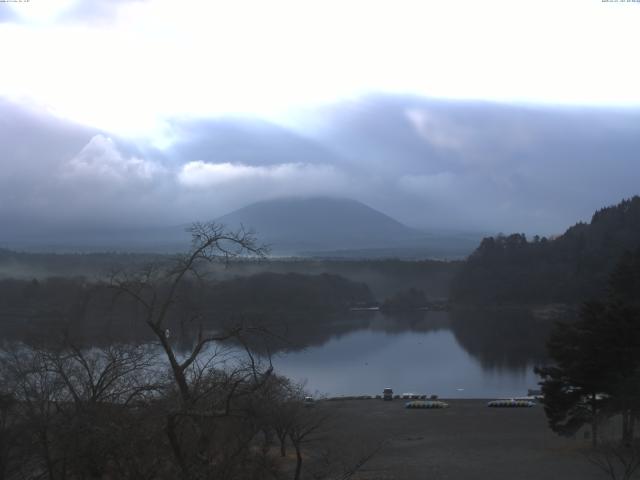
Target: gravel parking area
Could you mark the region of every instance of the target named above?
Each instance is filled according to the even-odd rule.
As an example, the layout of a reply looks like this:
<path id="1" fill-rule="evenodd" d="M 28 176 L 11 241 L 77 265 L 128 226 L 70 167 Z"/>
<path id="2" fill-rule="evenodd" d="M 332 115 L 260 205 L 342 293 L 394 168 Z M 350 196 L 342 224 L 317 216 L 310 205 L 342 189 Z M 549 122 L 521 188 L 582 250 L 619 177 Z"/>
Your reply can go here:
<path id="1" fill-rule="evenodd" d="M 342 400 L 319 402 L 318 408 L 333 410 L 334 416 L 327 439 L 340 437 L 346 442 L 353 442 L 361 448 L 371 448 L 383 442 L 384 446 L 354 477 L 361 480 L 404 479 L 437 479 L 458 480 L 481 479 L 508 480 L 601 479 L 606 477 L 587 461 L 579 450 L 590 443 L 582 434 L 573 439 L 559 437 L 549 430 L 543 409 L 540 405 L 530 408 L 488 408 L 485 400 L 446 400 L 450 407 L 446 409 L 418 410 L 405 409 L 403 400 L 384 401 L 378 400 Z"/>

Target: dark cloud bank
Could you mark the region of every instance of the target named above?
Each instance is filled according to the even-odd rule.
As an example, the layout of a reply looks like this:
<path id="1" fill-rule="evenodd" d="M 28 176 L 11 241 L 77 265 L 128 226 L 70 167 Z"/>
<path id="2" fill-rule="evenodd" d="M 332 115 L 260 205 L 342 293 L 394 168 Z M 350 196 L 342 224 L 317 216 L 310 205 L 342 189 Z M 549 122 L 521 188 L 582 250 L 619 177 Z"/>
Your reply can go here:
<path id="1" fill-rule="evenodd" d="M 28 106 L 0 101 L 0 141 L 1 145 L 0 202 L 1 242 L 48 236 L 68 237 L 88 232 L 183 224 L 192 220 L 216 218 L 252 202 L 285 196 L 337 196 L 357 199 L 415 228 L 430 231 L 455 230 L 459 231 L 557 233 L 579 220 L 588 220 L 593 210 L 638 193 L 640 173 L 640 110 L 509 106 L 486 103 L 434 101 L 416 97 L 376 96 L 325 108 L 308 114 L 293 130 L 259 120 L 236 118 L 207 119 L 171 122 L 175 142 L 161 152 L 144 141 L 125 141 L 110 134 L 70 123 Z"/>

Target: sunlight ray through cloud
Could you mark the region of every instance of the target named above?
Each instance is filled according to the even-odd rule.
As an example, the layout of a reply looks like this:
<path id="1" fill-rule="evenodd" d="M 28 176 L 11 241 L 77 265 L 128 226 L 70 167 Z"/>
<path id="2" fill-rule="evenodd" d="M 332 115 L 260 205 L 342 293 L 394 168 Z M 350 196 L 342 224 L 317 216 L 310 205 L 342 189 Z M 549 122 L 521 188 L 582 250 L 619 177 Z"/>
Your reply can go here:
<path id="1" fill-rule="evenodd" d="M 121 133 L 141 135 L 156 130 L 167 117 L 178 115 L 218 115 L 226 113 L 242 113 L 277 119 L 287 116 L 290 110 L 331 102 L 372 92 L 413 93 L 433 97 L 572 104 L 640 104 L 637 86 L 640 67 L 632 60 L 639 36 L 640 7 L 631 3 L 624 8 L 593 1 L 517 3 L 494 0 L 483 2 L 412 2 L 293 2 L 285 0 L 270 2 L 179 2 L 164 0 L 116 2 L 110 7 L 119 13 L 108 23 L 84 24 L 70 13 L 75 9 L 46 7 L 40 2 L 13 5 L 24 20 L 19 24 L 0 24 L 0 42 L 21 47 L 4 52 L 5 73 L 0 81 L 0 94 L 28 96 L 75 120 Z M 49 23 L 34 20 L 41 10 L 53 17 Z"/>

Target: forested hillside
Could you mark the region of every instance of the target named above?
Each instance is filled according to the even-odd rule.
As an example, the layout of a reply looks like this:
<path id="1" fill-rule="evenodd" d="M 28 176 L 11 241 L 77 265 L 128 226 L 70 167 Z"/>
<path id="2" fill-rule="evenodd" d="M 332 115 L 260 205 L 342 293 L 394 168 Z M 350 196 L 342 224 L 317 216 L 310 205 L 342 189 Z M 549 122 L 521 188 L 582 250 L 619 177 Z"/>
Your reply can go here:
<path id="1" fill-rule="evenodd" d="M 624 252 L 634 250 L 640 246 L 640 197 L 635 196 L 616 205 L 599 210 L 593 216 L 590 223 L 579 223 L 570 228 L 562 236 L 552 239 L 535 237 L 530 241 L 522 234 L 485 238 L 461 269 L 452 284 L 452 296 L 457 302 L 474 303 L 543 303 L 553 302 L 574 303 L 604 292 L 607 286 L 607 278 L 613 267 Z"/>

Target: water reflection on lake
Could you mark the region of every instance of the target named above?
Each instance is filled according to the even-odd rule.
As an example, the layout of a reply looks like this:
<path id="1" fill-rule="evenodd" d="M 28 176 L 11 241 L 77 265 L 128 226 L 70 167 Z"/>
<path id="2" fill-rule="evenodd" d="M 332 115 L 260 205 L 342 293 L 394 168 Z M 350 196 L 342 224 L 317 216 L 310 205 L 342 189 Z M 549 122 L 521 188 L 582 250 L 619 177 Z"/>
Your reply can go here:
<path id="1" fill-rule="evenodd" d="M 332 396 L 339 395 L 380 394 L 385 386 L 391 386 L 396 393 L 408 392 L 434 394 L 450 398 L 481 398 L 518 396 L 526 394 L 528 388 L 537 388 L 537 379 L 532 370 L 534 365 L 544 360 L 544 341 L 551 323 L 534 319 L 529 313 L 522 311 L 503 311 L 497 312 L 460 311 L 456 312 L 430 312 L 405 318 L 385 316 L 378 312 L 365 319 L 349 320 L 339 323 L 338 333 L 331 335 L 328 329 L 326 343 L 278 354 L 272 362 L 280 373 L 298 380 L 306 380 L 309 391 Z"/>
<path id="2" fill-rule="evenodd" d="M 244 338 L 255 350 L 273 352 L 273 362 L 277 372 L 297 380 L 306 380 L 309 391 L 332 396 L 347 395 L 380 394 L 385 386 L 392 387 L 396 393 L 411 392 L 453 398 L 480 398 L 522 396 L 531 388 L 537 388 L 537 379 L 532 370 L 534 365 L 545 362 L 545 342 L 554 320 L 533 315 L 531 311 L 517 308 L 481 309 L 457 309 L 447 312 L 420 312 L 385 314 L 381 312 L 306 313 L 260 312 L 242 317 L 250 325 L 254 322 L 271 333 L 266 336 L 259 333 L 256 339 Z M 158 344 L 144 322 L 131 321 L 126 328 L 122 325 L 96 322 L 94 326 L 82 324 L 68 331 L 76 335 L 78 342 L 95 346 L 104 346 L 113 342 Z M 36 338 L 36 344 L 59 338 L 63 329 L 56 323 L 35 323 L 29 326 L 4 322 L 0 337 L 8 342 Z M 179 352 L 190 352 L 194 344 L 198 329 L 179 323 L 171 326 L 171 341 Z M 231 351 L 244 356 L 244 350 L 230 343 Z M 211 324 L 204 327 L 216 332 L 222 325 Z M 208 351 L 213 354 L 214 345 Z"/>

